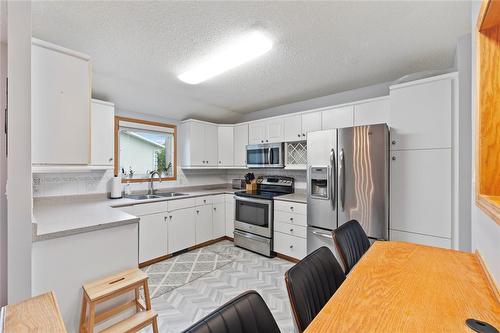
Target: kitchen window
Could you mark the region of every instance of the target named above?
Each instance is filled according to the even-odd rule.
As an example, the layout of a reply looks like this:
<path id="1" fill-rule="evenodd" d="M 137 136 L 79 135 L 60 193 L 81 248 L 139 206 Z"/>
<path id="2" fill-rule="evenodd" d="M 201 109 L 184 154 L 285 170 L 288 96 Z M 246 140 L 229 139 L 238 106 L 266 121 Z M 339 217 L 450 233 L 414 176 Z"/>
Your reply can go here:
<path id="1" fill-rule="evenodd" d="M 176 180 L 176 126 L 171 124 L 155 122 L 117 116 L 115 119 L 115 164 L 114 169 L 115 175 L 122 175 L 122 182 L 142 182 L 150 180 L 150 172 L 157 171 L 161 177 L 161 180 Z M 156 176 L 154 180 L 159 180 Z"/>

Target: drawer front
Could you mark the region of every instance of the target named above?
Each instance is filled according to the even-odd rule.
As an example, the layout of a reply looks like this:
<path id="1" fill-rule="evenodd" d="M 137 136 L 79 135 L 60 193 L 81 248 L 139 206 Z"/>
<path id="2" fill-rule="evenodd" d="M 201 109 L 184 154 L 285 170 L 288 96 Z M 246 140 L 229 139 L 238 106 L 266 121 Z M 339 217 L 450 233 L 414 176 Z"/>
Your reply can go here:
<path id="1" fill-rule="evenodd" d="M 419 244 L 424 245 L 444 248 L 451 249 L 451 239 L 449 238 L 434 237 L 434 236 L 419 234 L 412 233 L 395 230 L 390 230 L 390 241 L 401 241 Z"/>
<path id="2" fill-rule="evenodd" d="M 212 196 L 204 196 L 202 197 L 197 197 L 195 198 L 196 202 L 196 206 L 212 204 Z"/>
<path id="3" fill-rule="evenodd" d="M 306 215 L 307 215 L 307 206 L 308 205 L 299 203 L 284 201 L 275 200 L 274 202 L 274 206 L 275 210 L 286 212 L 292 212 L 297 214 Z"/>
<path id="4" fill-rule="evenodd" d="M 172 211 L 182 209 L 193 207 L 197 204 L 195 198 L 190 198 L 188 199 L 184 199 L 172 200 L 168 201 L 168 211 Z"/>
<path id="5" fill-rule="evenodd" d="M 284 234 L 280 232 L 274 232 L 274 251 L 297 259 L 302 259 L 306 256 L 307 252 L 306 239 L 301 238 Z"/>
<path id="6" fill-rule="evenodd" d="M 160 201 L 162 202 L 157 202 L 140 204 L 134 205 L 134 209 L 133 210 L 135 215 L 139 216 L 152 214 L 159 213 L 167 211 L 167 202 L 165 201 Z"/>
<path id="7" fill-rule="evenodd" d="M 275 222 L 274 226 L 274 230 L 288 235 L 300 237 L 306 239 L 307 237 L 307 228 L 303 226 L 296 225 L 287 223 Z"/>
<path id="8" fill-rule="evenodd" d="M 211 196 L 212 202 L 213 204 L 224 203 L 225 201 L 225 195 L 223 194 L 221 195 L 215 195 Z"/>
<path id="9" fill-rule="evenodd" d="M 277 222 L 285 223 L 289 223 L 302 226 L 307 226 L 307 216 L 305 215 L 298 214 L 287 212 L 279 211 L 275 211 L 274 214 L 274 220 Z"/>

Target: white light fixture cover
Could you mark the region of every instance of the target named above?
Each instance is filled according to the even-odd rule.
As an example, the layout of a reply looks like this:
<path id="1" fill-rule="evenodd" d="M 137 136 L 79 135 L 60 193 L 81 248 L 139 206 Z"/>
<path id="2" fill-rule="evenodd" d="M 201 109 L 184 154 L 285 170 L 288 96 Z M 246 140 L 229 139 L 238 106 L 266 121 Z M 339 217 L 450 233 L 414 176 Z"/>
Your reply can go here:
<path id="1" fill-rule="evenodd" d="M 197 84 L 247 62 L 268 52 L 272 47 L 272 41 L 263 34 L 257 31 L 252 31 L 225 48 L 220 50 L 204 62 L 185 72 L 177 76 L 182 81 L 189 84 Z"/>

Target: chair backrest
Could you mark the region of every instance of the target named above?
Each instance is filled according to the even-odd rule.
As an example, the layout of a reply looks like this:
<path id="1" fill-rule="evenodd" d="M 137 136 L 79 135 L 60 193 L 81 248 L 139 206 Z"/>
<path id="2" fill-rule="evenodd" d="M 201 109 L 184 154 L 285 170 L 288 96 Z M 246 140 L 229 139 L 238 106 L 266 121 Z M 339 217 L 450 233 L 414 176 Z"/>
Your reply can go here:
<path id="1" fill-rule="evenodd" d="M 262 332 L 275 333 L 279 333 L 280 331 L 276 322 L 264 300 L 256 291 L 252 290 L 244 293 L 236 297 L 223 305 L 184 331 L 191 333 L 258 333 Z"/>
<path id="2" fill-rule="evenodd" d="M 346 275 L 350 271 L 368 249 L 370 246 L 370 242 L 367 236 L 359 222 L 355 220 L 350 220 L 333 231 L 333 238 L 343 262 Z"/>
<path id="3" fill-rule="evenodd" d="M 291 304 L 294 317 L 300 332 L 304 331 L 306 328 L 332 296 L 345 279 L 345 275 L 340 265 L 335 258 L 331 250 L 326 247 L 321 247 L 307 256 L 291 268 L 285 274 L 285 280 Z"/>

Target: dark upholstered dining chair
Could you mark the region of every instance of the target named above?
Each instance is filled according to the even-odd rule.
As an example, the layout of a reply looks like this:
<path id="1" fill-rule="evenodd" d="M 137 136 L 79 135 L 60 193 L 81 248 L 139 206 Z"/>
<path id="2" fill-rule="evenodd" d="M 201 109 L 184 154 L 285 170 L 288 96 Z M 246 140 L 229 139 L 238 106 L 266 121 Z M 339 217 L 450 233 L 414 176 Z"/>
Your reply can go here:
<path id="1" fill-rule="evenodd" d="M 351 220 L 333 231 L 333 239 L 339 252 L 344 265 L 346 275 L 350 271 L 368 249 L 370 246 L 370 242 L 367 236 L 359 222 L 355 220 Z"/>
<path id="2" fill-rule="evenodd" d="M 291 268 L 285 274 L 285 280 L 292 309 L 296 324 L 300 332 L 304 331 L 310 323 L 328 301 L 345 279 L 345 275 L 340 265 L 329 248 L 325 247 L 321 247 L 307 256 Z"/>
<path id="3" fill-rule="evenodd" d="M 260 295 L 256 291 L 250 290 L 236 297 L 223 305 L 184 331 L 184 333 L 271 333 L 280 333 L 278 326 L 267 305 Z"/>

